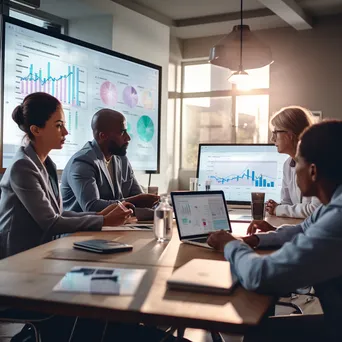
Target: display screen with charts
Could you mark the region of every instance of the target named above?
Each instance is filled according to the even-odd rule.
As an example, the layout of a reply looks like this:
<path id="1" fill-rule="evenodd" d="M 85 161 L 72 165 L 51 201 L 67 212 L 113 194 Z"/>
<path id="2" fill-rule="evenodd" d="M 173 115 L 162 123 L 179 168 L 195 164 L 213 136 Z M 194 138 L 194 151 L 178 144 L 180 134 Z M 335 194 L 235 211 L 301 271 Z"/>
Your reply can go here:
<path id="1" fill-rule="evenodd" d="M 251 192 L 265 192 L 265 200 L 271 199 L 280 202 L 283 173 L 283 165 L 288 155 L 278 153 L 275 145 L 227 145 L 201 144 L 199 150 L 197 174 L 198 180 L 198 190 L 205 190 L 206 181 L 209 180 L 211 185 L 211 190 L 220 190 L 224 191 L 226 202 L 248 204 L 251 200 Z"/>
<path id="2" fill-rule="evenodd" d="M 13 109 L 22 102 L 26 95 L 35 92 L 45 92 L 57 97 L 62 104 L 65 115 L 66 127 L 69 132 L 63 150 L 53 150 L 51 155 L 59 170 L 63 169 L 70 157 L 88 141 L 93 139 L 91 128 L 91 119 L 94 113 L 103 108 L 109 108 L 122 112 L 127 119 L 127 129 L 132 139 L 128 149 L 128 157 L 134 169 L 155 172 L 159 170 L 160 91 L 161 67 L 61 35 L 33 26 L 8 17 L 4 23 L 4 62 L 3 77 L 7 81 L 3 93 L 3 145 L 2 168 L 8 167 L 15 152 L 22 143 L 23 135 L 11 117 Z"/>
<path id="3" fill-rule="evenodd" d="M 178 193 L 173 196 L 173 203 L 177 217 L 177 224 L 182 237 L 186 237 L 196 235 L 206 234 L 213 231 L 220 230 L 230 230 L 230 225 L 228 219 L 227 211 L 224 199 L 222 194 L 213 194 L 209 193 L 205 194 L 195 194 L 193 193 L 185 194 Z"/>

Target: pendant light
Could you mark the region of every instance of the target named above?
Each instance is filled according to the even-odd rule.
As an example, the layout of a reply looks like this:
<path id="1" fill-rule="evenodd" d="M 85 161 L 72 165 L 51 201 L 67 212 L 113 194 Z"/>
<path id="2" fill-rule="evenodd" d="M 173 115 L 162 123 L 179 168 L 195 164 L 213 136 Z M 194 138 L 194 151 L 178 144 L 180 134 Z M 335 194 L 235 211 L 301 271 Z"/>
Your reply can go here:
<path id="1" fill-rule="evenodd" d="M 240 0 L 240 25 L 234 26 L 232 32 L 221 39 L 216 45 L 211 48 L 209 60 L 211 64 L 230 69 L 230 70 L 240 72 L 240 75 L 244 75 L 243 71 L 246 70 L 260 68 L 270 64 L 273 62 L 272 55 L 270 48 L 258 39 L 250 30 L 249 25 L 243 25 L 243 0 Z M 243 47 L 243 59 L 242 56 L 242 45 Z"/>
<path id="2" fill-rule="evenodd" d="M 243 63 L 242 57 L 243 55 L 243 0 L 241 0 L 240 15 L 241 24 L 240 25 L 240 61 L 238 70 L 233 73 L 228 79 L 228 81 L 239 86 L 244 88 L 248 88 L 249 75 L 248 74 L 243 68 L 242 62 Z"/>

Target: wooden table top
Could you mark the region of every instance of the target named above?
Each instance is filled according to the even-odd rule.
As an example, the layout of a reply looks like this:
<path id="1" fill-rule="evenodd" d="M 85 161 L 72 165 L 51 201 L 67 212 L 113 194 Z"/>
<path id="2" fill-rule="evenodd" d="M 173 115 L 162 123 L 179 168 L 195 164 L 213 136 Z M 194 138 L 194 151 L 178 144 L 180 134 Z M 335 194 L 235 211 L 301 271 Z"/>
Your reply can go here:
<path id="1" fill-rule="evenodd" d="M 157 325 L 164 324 L 182 327 L 190 327 L 236 333 L 242 333 L 250 326 L 257 325 L 275 298 L 254 293 L 239 287 L 229 295 L 217 295 L 168 290 L 166 283 L 174 269 L 195 258 L 224 260 L 222 253 L 203 248 L 180 243 L 176 230 L 170 243 L 158 243 L 154 238 L 152 232 L 140 231 L 115 231 L 113 232 L 81 232 L 71 236 L 59 239 L 0 261 L 0 300 L 2 304 L 29 310 L 37 310 L 50 313 L 76 315 L 130 322 L 142 322 Z M 134 296 L 112 296 L 88 294 L 55 292 L 51 290 L 72 266 L 86 266 L 84 265 L 129 268 L 145 268 L 147 272 Z M 100 255 L 72 249 L 73 242 L 93 238 L 101 238 L 122 241 L 133 245 L 133 251 L 107 255 Z M 249 224 L 243 223 L 232 223 L 233 231 L 238 235 L 244 235 Z M 276 223 L 289 223 L 285 219 Z"/>

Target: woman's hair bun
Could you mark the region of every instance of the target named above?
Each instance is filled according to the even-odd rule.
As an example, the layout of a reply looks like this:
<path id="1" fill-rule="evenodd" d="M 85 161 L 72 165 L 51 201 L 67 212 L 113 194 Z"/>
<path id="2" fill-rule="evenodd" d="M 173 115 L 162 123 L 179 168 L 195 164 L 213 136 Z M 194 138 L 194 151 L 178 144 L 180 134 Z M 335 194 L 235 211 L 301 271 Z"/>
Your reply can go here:
<path id="1" fill-rule="evenodd" d="M 24 118 L 23 107 L 22 105 L 18 105 L 14 110 L 12 114 L 12 118 L 17 124 L 20 129 L 25 132 L 24 125 Z"/>

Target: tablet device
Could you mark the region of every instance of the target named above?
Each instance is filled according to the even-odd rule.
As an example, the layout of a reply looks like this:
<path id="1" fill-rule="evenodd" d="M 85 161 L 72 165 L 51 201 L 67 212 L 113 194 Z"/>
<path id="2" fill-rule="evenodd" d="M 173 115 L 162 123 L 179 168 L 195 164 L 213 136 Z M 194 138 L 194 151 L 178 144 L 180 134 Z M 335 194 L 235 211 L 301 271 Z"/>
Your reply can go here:
<path id="1" fill-rule="evenodd" d="M 133 249 L 133 247 L 134 246 L 123 243 L 115 241 L 99 239 L 95 239 L 97 240 L 88 240 L 84 241 L 74 242 L 73 247 L 77 249 L 80 249 L 92 252 L 106 254 L 111 253 L 115 253 L 120 252 L 129 251 Z"/>

